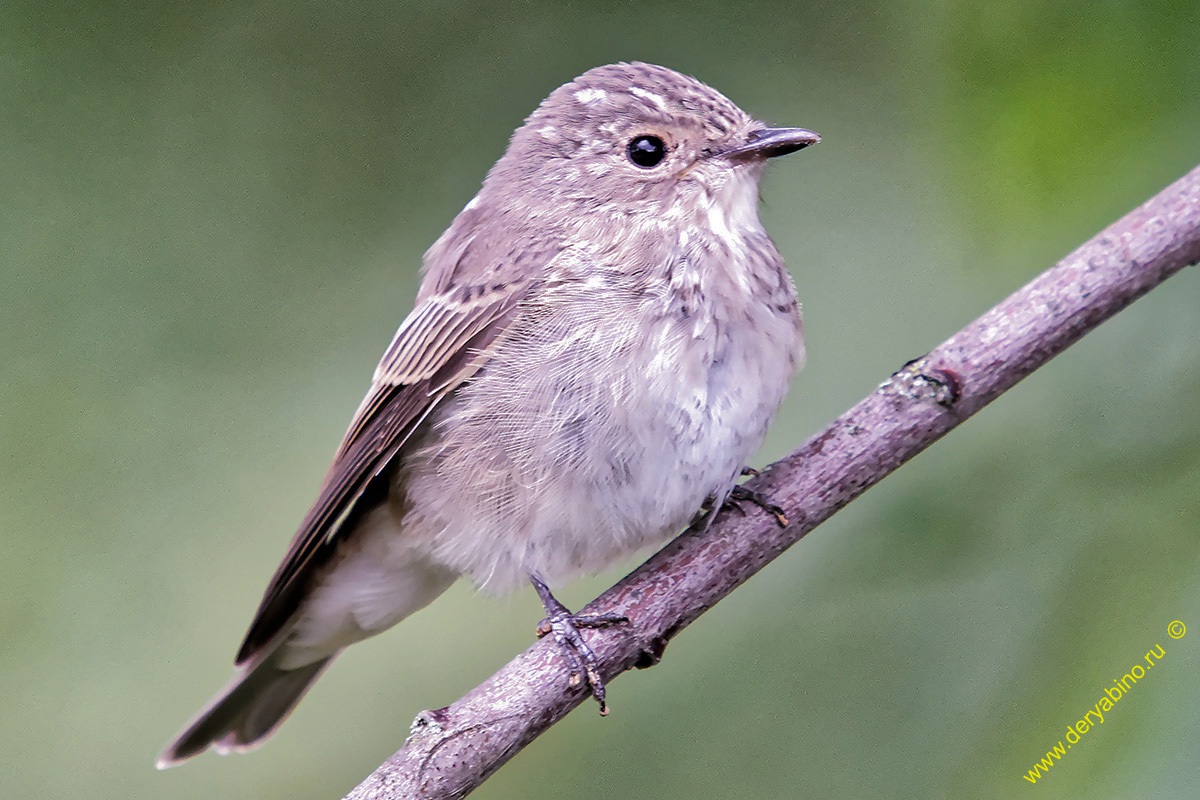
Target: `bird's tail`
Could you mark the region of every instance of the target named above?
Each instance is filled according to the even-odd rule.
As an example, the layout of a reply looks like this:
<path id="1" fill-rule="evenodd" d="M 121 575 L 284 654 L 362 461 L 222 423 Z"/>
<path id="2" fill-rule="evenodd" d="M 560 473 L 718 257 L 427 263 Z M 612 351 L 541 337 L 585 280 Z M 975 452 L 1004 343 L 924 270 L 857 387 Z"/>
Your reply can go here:
<path id="1" fill-rule="evenodd" d="M 211 746 L 219 753 L 243 752 L 259 745 L 282 723 L 337 653 L 315 662 L 295 669 L 284 670 L 276 665 L 276 654 L 272 654 L 258 663 L 249 665 L 197 715 L 160 755 L 156 763 L 159 770 L 171 767 L 201 753 Z"/>

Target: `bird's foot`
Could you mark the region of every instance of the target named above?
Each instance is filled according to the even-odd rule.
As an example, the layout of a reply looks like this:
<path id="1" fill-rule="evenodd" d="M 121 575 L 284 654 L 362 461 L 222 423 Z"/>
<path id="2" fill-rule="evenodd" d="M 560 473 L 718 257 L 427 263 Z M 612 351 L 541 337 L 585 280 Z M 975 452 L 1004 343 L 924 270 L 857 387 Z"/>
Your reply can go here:
<path id="1" fill-rule="evenodd" d="M 741 485 L 736 485 L 731 490 L 726 501 L 727 505 L 743 502 L 750 502 L 773 516 L 781 527 L 786 527 L 789 523 L 784 511 L 781 507 L 771 502 L 761 493 L 747 488 Z"/>
<path id="2" fill-rule="evenodd" d="M 541 600 L 547 615 L 538 625 L 536 631 L 538 639 L 551 634 L 567 658 L 570 670 L 569 685 L 573 687 L 586 680 L 603 716 L 608 714 L 605 684 L 599 672 L 598 659 L 580 632 L 579 628 L 598 628 L 630 621 L 624 615 L 609 613 L 591 615 L 573 614 L 554 597 L 547 586 L 536 577 L 531 577 L 531 581 Z"/>
<path id="3" fill-rule="evenodd" d="M 739 506 L 738 502 L 749 501 L 776 518 L 781 527 L 786 527 L 789 522 L 782 508 L 766 499 L 765 495 L 750 489 L 742 485 L 734 485 L 725 499 L 722 507 L 733 507 L 744 513 L 744 509 Z M 690 526 L 694 528 L 701 526 L 706 529 L 716 515 L 714 507 L 715 499 L 713 495 L 706 498 L 699 511 L 692 519 Z M 760 471 L 750 466 L 744 466 L 740 471 L 740 476 L 755 478 L 760 476 Z"/>

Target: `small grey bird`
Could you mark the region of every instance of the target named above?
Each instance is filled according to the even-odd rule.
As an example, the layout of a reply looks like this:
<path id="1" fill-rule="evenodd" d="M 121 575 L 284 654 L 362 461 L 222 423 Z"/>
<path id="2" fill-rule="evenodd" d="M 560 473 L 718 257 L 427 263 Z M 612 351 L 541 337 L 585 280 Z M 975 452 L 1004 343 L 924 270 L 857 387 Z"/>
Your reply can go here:
<path id="1" fill-rule="evenodd" d="M 236 659 L 239 674 L 161 753 L 160 769 L 213 748 L 222 753 L 248 750 L 268 738 L 342 648 L 389 628 L 429 603 L 463 575 L 488 592 L 505 592 L 531 580 L 547 611 L 544 627 L 562 644 L 575 678 L 586 675 L 603 712 L 604 690 L 578 626 L 616 621 L 574 618 L 547 588 L 669 539 L 707 503 L 720 508 L 764 434 L 804 356 L 803 329 L 793 282 L 757 215 L 758 183 L 765 161 L 820 141 L 806 129 L 765 127 L 708 85 L 668 69 L 640 62 L 596 67 L 556 90 L 529 116 L 473 198 L 425 255 L 423 280 L 414 306 L 385 353 L 313 505 L 269 585 Z"/>

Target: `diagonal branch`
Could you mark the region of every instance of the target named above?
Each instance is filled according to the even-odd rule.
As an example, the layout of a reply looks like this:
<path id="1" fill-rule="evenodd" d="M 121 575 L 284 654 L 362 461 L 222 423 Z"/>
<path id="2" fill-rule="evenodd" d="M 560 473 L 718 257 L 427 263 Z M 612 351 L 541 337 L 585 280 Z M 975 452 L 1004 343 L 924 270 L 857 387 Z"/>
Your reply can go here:
<path id="1" fill-rule="evenodd" d="M 686 531 L 586 608 L 587 613 L 616 612 L 629 616 L 630 624 L 587 633 L 607 681 L 627 670 L 654 665 L 672 637 L 824 520 L 1091 330 L 1184 267 L 1200 261 L 1200 171 L 1197 167 L 979 318 L 929 354 L 903 367 L 870 395 L 789 456 L 773 465 L 748 485 L 782 507 L 791 523 L 782 529 L 771 514 L 721 514 L 707 532 Z M 352 800 L 464 797 L 526 745 L 588 697 L 585 687 L 568 687 L 566 663 L 550 640 L 536 643 L 450 707 L 420 713 L 404 746 L 346 797 Z"/>

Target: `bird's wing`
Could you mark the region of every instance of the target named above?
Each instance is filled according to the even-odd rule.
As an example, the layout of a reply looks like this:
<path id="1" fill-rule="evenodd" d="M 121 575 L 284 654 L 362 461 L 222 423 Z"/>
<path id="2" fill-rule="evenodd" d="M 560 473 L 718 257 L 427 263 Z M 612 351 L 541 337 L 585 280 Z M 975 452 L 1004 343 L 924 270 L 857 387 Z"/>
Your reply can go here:
<path id="1" fill-rule="evenodd" d="M 528 291 L 528 280 L 486 285 L 458 286 L 424 299 L 405 319 L 378 366 L 369 391 L 355 415 L 321 487 L 318 498 L 302 522 L 285 557 L 268 586 L 236 659 L 240 665 L 261 652 L 282 630 L 302 600 L 312 571 L 322 565 L 341 537 L 353 529 L 356 502 L 366 493 L 387 492 L 383 479 L 372 484 L 434 406 L 482 365 L 514 314 L 516 306 Z"/>

